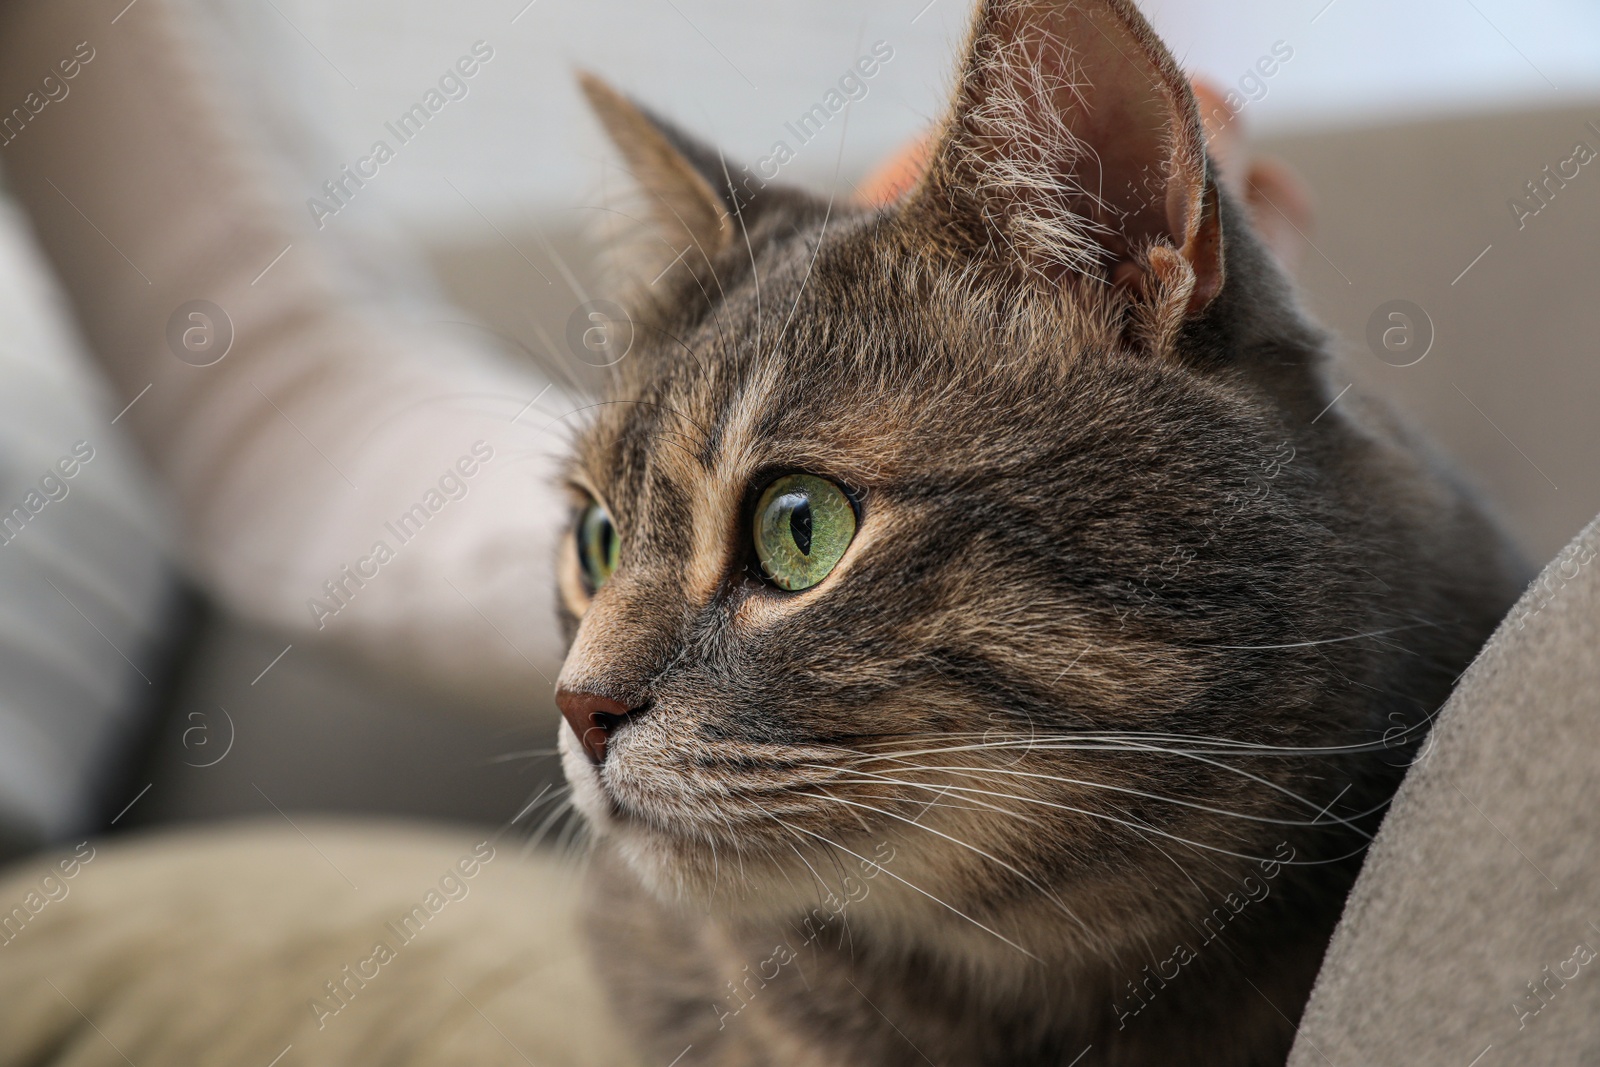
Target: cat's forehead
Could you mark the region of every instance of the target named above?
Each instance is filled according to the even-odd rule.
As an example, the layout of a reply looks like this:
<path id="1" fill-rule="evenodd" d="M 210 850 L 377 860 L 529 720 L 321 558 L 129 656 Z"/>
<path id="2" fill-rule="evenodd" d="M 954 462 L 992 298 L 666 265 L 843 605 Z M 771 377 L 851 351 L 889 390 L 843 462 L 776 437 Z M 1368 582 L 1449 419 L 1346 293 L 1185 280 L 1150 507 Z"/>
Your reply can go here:
<path id="1" fill-rule="evenodd" d="M 708 293 L 695 289 L 681 296 L 686 305 L 639 316 L 636 348 L 578 444 L 577 467 L 619 512 L 644 498 L 691 494 L 708 478 L 734 483 L 771 467 L 825 472 L 849 484 L 869 485 L 932 469 L 957 469 L 982 460 L 999 438 L 1024 439 L 1077 403 L 1093 405 L 1094 376 L 1076 373 L 1081 356 L 1103 352 L 1113 343 L 1100 318 L 1066 299 L 1057 304 L 1009 299 L 1003 289 L 912 256 L 869 220 L 806 231 L 796 228 L 788 240 L 770 244 L 747 271 Z"/>

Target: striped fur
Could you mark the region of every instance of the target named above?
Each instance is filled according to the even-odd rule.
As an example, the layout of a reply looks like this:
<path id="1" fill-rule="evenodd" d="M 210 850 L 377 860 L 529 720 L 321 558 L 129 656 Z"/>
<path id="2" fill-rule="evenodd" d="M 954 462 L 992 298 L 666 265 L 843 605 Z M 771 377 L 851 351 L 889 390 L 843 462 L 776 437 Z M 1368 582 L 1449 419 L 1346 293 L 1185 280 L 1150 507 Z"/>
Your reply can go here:
<path id="1" fill-rule="evenodd" d="M 905 202 L 873 211 L 778 188 L 717 204 L 735 236 L 685 258 L 634 303 L 635 347 L 577 438 L 569 472 L 575 501 L 600 500 L 621 531 L 621 568 L 592 599 L 568 550 L 561 583 L 571 650 L 560 682 L 635 707 L 596 768 L 563 728 L 563 761 L 597 841 L 590 928 L 615 1001 L 654 1061 L 709 1064 L 1251 1064 L 1280 1062 L 1366 840 L 1448 688 L 1517 592 L 1518 566 L 1471 500 L 1378 407 L 1349 398 L 1330 408 L 1325 342 L 1206 165 L 1187 85 L 1138 13 L 1124 1 L 993 0 L 983 8 L 930 174 Z M 789 470 L 827 475 L 859 497 L 860 529 L 839 567 L 814 589 L 788 594 L 761 581 L 750 551 L 750 509 L 762 486 Z M 1168 131 L 1134 146 L 1177 191 L 1151 205 L 1086 193 L 1085 158 L 1115 159 L 1121 132 L 1050 101 L 1068 82 L 1084 113 L 1144 78 Z M 716 156 L 653 119 L 713 195 L 727 185 Z M 689 196 L 672 166 L 639 174 L 641 185 L 674 204 Z M 1108 46 L 1140 76 L 1110 73 Z M 1268 893 L 1234 910 L 1253 877 Z M 668 243 L 697 240 L 686 227 L 666 227 Z M 1174 945 L 1195 949 L 1172 978 Z"/>

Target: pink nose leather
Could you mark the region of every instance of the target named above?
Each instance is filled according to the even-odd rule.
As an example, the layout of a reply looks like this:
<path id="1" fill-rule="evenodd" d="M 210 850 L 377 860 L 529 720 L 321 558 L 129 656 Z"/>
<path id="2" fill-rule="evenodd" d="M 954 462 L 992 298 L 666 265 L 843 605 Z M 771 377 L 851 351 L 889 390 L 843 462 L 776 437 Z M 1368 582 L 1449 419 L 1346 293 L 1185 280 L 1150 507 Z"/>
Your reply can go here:
<path id="1" fill-rule="evenodd" d="M 616 728 L 631 710 L 617 701 L 598 694 L 579 691 L 559 690 L 556 696 L 558 706 L 583 749 L 594 763 L 598 764 L 604 761 L 610 731 Z"/>

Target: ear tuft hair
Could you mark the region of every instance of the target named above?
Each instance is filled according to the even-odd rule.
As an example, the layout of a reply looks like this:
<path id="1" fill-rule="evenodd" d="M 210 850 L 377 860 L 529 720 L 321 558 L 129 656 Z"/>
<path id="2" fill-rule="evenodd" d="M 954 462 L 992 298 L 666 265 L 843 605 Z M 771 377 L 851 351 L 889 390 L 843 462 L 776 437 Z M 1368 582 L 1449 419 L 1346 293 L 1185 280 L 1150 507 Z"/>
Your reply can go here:
<path id="1" fill-rule="evenodd" d="M 689 259 L 693 269 L 708 263 L 732 241 L 731 206 L 717 191 L 722 183 L 712 168 L 721 169 L 717 155 L 636 103 L 593 74 L 580 71 L 577 81 L 614 145 L 618 149 L 645 202 L 645 208 L 655 236 L 668 247 L 663 255 L 666 262 Z"/>
<path id="2" fill-rule="evenodd" d="M 1100 279 L 1153 303 L 1178 303 L 1179 320 L 1200 313 L 1221 288 L 1223 273 L 1220 213 L 1215 182 L 1207 166 L 1203 131 L 1189 83 L 1143 17 L 1128 0 L 986 0 L 977 15 L 959 85 L 924 182 L 906 209 L 938 242 L 1021 271 L 1048 286 L 1073 275 Z M 1169 320 L 1168 308 L 1159 308 L 1156 317 Z"/>

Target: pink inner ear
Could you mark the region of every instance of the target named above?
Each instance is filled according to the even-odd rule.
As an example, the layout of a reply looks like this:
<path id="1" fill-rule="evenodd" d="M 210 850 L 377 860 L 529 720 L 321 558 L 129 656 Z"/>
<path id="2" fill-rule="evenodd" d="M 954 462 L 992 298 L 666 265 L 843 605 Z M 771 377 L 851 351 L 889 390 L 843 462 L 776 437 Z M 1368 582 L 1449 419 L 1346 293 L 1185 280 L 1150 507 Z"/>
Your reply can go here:
<path id="1" fill-rule="evenodd" d="M 1031 131 L 1055 129 L 1056 164 L 1064 180 L 1076 181 L 1088 206 L 1078 208 L 1111 233 L 1101 239 L 1117 260 L 1151 241 L 1163 240 L 1177 247 L 1185 243 L 1187 215 L 1198 188 L 1185 188 L 1197 179 L 1173 159 L 1174 127 L 1184 126 L 1159 58 L 1150 53 L 1155 39 L 1143 40 L 1106 4 L 1026 2 L 1001 5 L 996 34 L 1017 44 L 1026 63 L 995 73 L 1027 79 L 1026 98 L 1036 114 L 1025 116 L 1018 140 L 1027 140 Z"/>
<path id="2" fill-rule="evenodd" d="M 1146 291 L 1154 279 L 1163 292 L 1193 292 L 1188 311 L 1202 309 L 1222 285 L 1221 245 L 1215 198 L 1206 174 L 1204 139 L 1188 82 L 1130 0 L 985 0 L 978 15 L 969 58 L 949 121 L 940 142 L 918 207 L 949 224 L 970 229 L 986 254 L 1013 257 L 1050 278 L 1075 273 L 1106 278 L 1119 285 Z M 1156 264 L 1147 254 L 1158 245 L 1175 254 Z"/>

